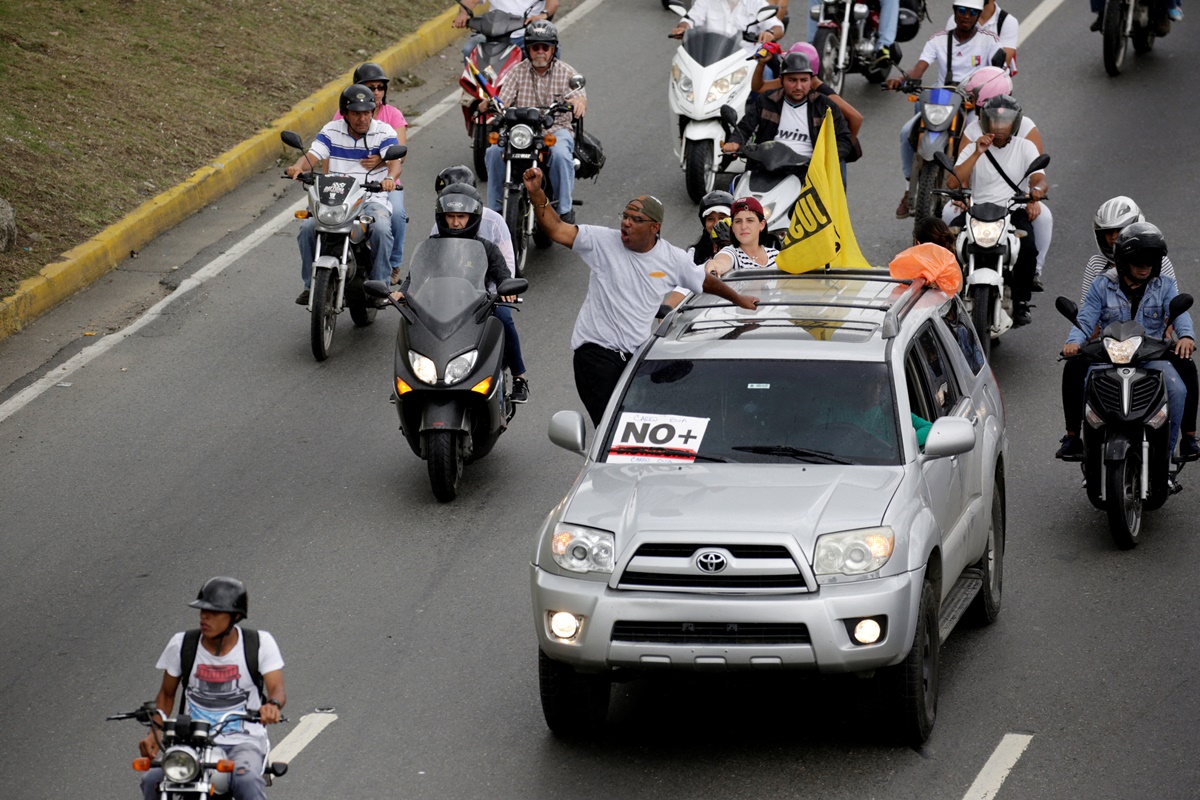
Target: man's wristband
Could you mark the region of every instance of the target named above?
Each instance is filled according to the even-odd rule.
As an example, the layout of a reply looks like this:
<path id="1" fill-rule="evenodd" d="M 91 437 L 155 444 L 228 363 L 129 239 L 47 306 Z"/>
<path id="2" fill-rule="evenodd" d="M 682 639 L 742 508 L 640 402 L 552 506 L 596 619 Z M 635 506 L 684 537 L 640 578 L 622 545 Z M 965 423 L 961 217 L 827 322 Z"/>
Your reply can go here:
<path id="1" fill-rule="evenodd" d="M 269 704 L 274 706 L 281 710 L 283 706 L 277 699 L 273 698 L 269 698 L 264 701 L 263 705 Z"/>
<path id="2" fill-rule="evenodd" d="M 546 201 L 540 204 L 536 203 L 532 203 L 535 210 L 545 209 L 551 203 L 547 197 Z"/>

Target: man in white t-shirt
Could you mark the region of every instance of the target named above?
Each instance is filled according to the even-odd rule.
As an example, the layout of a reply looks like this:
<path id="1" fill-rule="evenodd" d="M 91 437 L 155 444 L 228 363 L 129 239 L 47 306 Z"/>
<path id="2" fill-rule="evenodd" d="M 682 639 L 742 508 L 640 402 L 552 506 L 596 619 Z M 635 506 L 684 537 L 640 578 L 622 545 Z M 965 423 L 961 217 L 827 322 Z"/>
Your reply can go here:
<path id="1" fill-rule="evenodd" d="M 512 33 L 510 38 L 517 47 L 522 47 L 525 27 L 535 20 L 553 20 L 559 5 L 559 0 L 490 0 L 488 10 L 525 18 L 522 27 Z M 461 0 L 459 13 L 451 25 L 456 28 L 466 28 L 471 17 L 470 11 L 485 0 Z M 464 59 L 469 58 L 471 52 L 477 44 L 484 42 L 486 38 L 483 34 L 473 33 L 464 43 L 462 50 Z"/>
<path id="2" fill-rule="evenodd" d="M 780 17 L 785 13 L 782 9 L 776 17 L 758 23 L 757 14 L 768 5 L 767 0 L 694 0 L 691 8 L 669 35 L 678 39 L 691 27 L 701 28 L 737 37 L 744 50 L 749 53 L 757 49 L 756 44 L 742 40 L 742 33 L 748 28 L 756 36 L 757 44 L 780 41 L 785 33 Z"/>
<path id="3" fill-rule="evenodd" d="M 961 151 L 954 174 L 963 186 L 972 188 L 972 204 L 991 203 L 1007 206 L 1016 192 L 1010 182 L 1033 198 L 1026 206 L 1013 209 L 1010 220 L 1014 226 L 1025 233 L 1013 271 L 1012 294 L 1014 305 L 1013 324 L 1017 326 L 1029 324 L 1031 317 L 1028 306 L 1036 267 L 1037 243 L 1032 222 L 1040 213 L 1040 201 L 1046 194 L 1047 188 L 1044 171 L 1038 170 L 1026 177 L 1026 172 L 1039 155 L 1037 147 L 1027 139 L 1018 138 L 1013 134 L 1019 130 L 1022 115 L 1020 107 L 1010 96 L 1002 95 L 988 101 L 980 115 L 980 123 L 983 134 Z M 955 224 L 961 225 L 962 217 Z"/>
<path id="4" fill-rule="evenodd" d="M 1016 55 L 1019 38 L 1019 22 L 1017 18 L 997 5 L 994 0 L 987 0 L 979 16 L 977 23 L 982 30 L 989 31 L 995 34 L 1001 46 L 1006 52 L 1006 67 L 1011 75 L 1017 75 Z M 952 30 L 956 25 L 956 16 L 952 14 L 948 19 L 945 26 L 945 30 Z"/>
<path id="5" fill-rule="evenodd" d="M 215 724 L 224 714 L 257 711 L 263 724 L 241 721 L 227 726 L 215 741 L 226 750 L 226 758 L 236 763 L 230 778 L 230 791 L 235 800 L 265 800 L 265 783 L 262 772 L 270 746 L 264 725 L 279 722 L 286 697 L 282 668 L 284 664 L 276 639 L 265 631 L 244 631 L 237 623 L 248 614 L 248 593 L 240 580 L 219 576 L 206 581 L 190 606 L 200 610 L 200 629 L 174 634 L 155 666 L 164 673 L 155 704 L 165 718 L 170 717 L 180 685 L 184 690 L 180 708 L 193 718 Z M 163 778 L 162 768 L 149 769 L 141 783 L 145 800 L 159 798 L 158 784 Z M 143 756 L 154 758 L 160 749 L 159 733 L 154 729 L 138 745 Z M 248 664 L 247 651 L 257 651 L 256 664 Z"/>
<path id="6" fill-rule="evenodd" d="M 598 425 L 610 398 L 630 357 L 648 338 L 659 306 L 674 287 L 681 286 L 695 293 L 705 292 L 726 299 L 740 308 L 755 309 L 758 298 L 740 294 L 717 277 L 706 273 L 685 251 L 666 242 L 658 236 L 664 217 L 663 204 L 654 196 L 642 195 L 629 201 L 621 215 L 621 230 L 598 226 L 566 224 L 552 208 L 542 187 L 542 171 L 534 166 L 522 175 L 540 227 L 550 239 L 577 252 L 591 271 L 587 294 L 578 315 L 571 340 L 576 388 L 594 424 Z"/>
<path id="7" fill-rule="evenodd" d="M 908 79 L 919 80 L 931 65 L 935 67 L 936 80 L 932 86 L 962 81 L 977 68 L 991 63 L 997 52 L 1003 49 L 994 33 L 981 29 L 977 23 L 985 0 L 955 0 L 954 9 L 955 28 L 935 34 L 926 42 L 918 61 L 908 74 Z M 920 118 L 920 109 L 902 128 L 900 135 L 902 168 L 906 186 L 910 179 L 915 151 L 910 137 L 913 127 Z M 907 218 L 910 214 L 907 188 L 896 211 L 896 218 Z M 891 78 L 885 83 L 890 90 L 898 89 L 904 81 L 899 78 Z"/>

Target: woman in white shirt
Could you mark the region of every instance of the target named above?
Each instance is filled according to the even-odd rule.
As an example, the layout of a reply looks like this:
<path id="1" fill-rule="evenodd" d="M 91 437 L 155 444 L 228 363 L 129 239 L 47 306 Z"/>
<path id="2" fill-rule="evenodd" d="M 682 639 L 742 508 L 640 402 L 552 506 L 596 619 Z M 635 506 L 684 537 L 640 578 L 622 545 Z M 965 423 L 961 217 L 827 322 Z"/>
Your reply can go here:
<path id="1" fill-rule="evenodd" d="M 706 265 L 706 269 L 712 274 L 723 275 L 733 269 L 764 268 L 775 268 L 778 250 L 761 244 L 761 238 L 767 224 L 761 202 L 752 197 L 745 197 L 734 201 L 731 207 L 733 243 L 721 249 Z"/>

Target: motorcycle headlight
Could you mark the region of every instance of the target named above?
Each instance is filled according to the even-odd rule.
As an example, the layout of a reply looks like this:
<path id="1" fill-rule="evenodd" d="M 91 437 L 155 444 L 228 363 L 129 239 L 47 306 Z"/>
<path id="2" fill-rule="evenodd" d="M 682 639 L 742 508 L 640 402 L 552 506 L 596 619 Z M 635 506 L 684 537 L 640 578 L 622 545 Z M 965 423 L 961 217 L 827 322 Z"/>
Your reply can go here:
<path id="1" fill-rule="evenodd" d="M 924 106 L 924 115 L 929 125 L 935 127 L 940 126 L 947 122 L 954 110 L 954 107 L 949 105 L 938 105 L 928 104 Z"/>
<path id="2" fill-rule="evenodd" d="M 723 76 L 713 83 L 706 98 L 706 104 L 711 104 L 723 99 L 742 84 L 750 73 L 747 67 L 741 67 L 730 74 Z"/>
<path id="3" fill-rule="evenodd" d="M 557 564 L 564 569 L 582 573 L 591 572 L 612 573 L 614 564 L 615 539 L 613 533 L 572 525 L 559 524 L 556 528 L 551 543 L 552 556 Z"/>
<path id="4" fill-rule="evenodd" d="M 339 226 L 344 224 L 349 220 L 352 213 L 352 209 L 350 205 L 330 206 L 323 206 L 318 207 L 317 214 L 317 218 L 320 223 L 329 226 Z"/>
<path id="5" fill-rule="evenodd" d="M 763 207 L 764 217 L 769 223 L 772 218 L 775 206 L 772 204 L 764 204 Z"/>
<path id="6" fill-rule="evenodd" d="M 975 243 L 980 246 L 989 248 L 995 246 L 999 241 L 1004 232 L 1005 226 L 1005 220 L 991 221 L 987 222 L 971 219 L 969 225 Z"/>
<path id="7" fill-rule="evenodd" d="M 821 535 L 817 540 L 813 566 L 816 575 L 860 575 L 877 571 L 889 560 L 894 544 L 894 532 L 890 527 L 885 526 Z"/>
<path id="8" fill-rule="evenodd" d="M 692 80 L 688 76 L 684 75 L 679 80 L 677 86 L 678 90 L 684 97 L 687 102 L 692 102 L 694 95 L 694 88 Z"/>
<path id="9" fill-rule="evenodd" d="M 434 385 L 437 380 L 436 366 L 432 360 L 414 351 L 410 350 L 408 354 L 410 366 L 418 379 L 427 384 Z"/>
<path id="10" fill-rule="evenodd" d="M 1103 342 L 1112 364 L 1128 364 L 1142 344 L 1143 336 L 1134 336 L 1126 340 L 1119 341 L 1110 337 L 1104 337 Z"/>
<path id="11" fill-rule="evenodd" d="M 671 78 L 672 82 L 677 83 L 679 82 L 682 74 L 682 72 L 678 64 L 673 63 L 671 69 Z"/>
<path id="12" fill-rule="evenodd" d="M 477 358 L 478 350 L 473 350 L 456 357 L 448 363 L 445 373 L 445 383 L 450 384 L 457 383 L 464 379 L 470 373 L 474 366 Z"/>
<path id="13" fill-rule="evenodd" d="M 509 139 L 510 145 L 516 149 L 526 149 L 530 147 L 533 141 L 533 131 L 528 125 L 520 124 L 512 127 L 509 131 Z"/>
<path id="14" fill-rule="evenodd" d="M 190 783 L 199 775 L 199 765 L 196 758 L 190 751 L 184 749 L 168 750 L 161 761 L 161 767 L 167 780 L 176 783 Z"/>

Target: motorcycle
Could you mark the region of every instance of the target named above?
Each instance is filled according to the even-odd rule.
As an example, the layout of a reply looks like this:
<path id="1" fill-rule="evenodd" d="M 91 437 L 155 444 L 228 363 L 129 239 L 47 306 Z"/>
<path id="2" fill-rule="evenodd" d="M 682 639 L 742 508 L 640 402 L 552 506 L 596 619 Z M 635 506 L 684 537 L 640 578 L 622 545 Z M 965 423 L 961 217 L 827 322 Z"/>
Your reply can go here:
<path id="1" fill-rule="evenodd" d="M 134 719 L 155 732 L 159 745 L 159 753 L 155 758 L 141 757 L 133 761 L 133 769 L 142 773 L 159 766 L 164 772 L 159 791 L 160 800 L 210 800 L 214 798 L 229 798 L 230 780 L 236 763 L 226 758 L 226 750 L 215 741 L 225 728 L 240 722 L 259 722 L 258 712 L 228 712 L 213 723 L 184 714 L 169 719 L 151 701 L 136 710 L 107 717 L 108 721 Z M 271 786 L 274 778 L 287 774 L 288 764 L 284 762 L 267 763 L 264 758 L 263 775 L 266 785 Z"/>
<path id="2" fill-rule="evenodd" d="M 1105 69 L 1110 76 L 1117 77 L 1124 66 L 1128 43 L 1131 39 L 1136 54 L 1141 55 L 1151 52 L 1155 38 L 1167 35 L 1170 30 L 1170 21 L 1167 15 L 1167 3 L 1163 0 L 1106 0 L 1102 15 L 1103 58 Z"/>
<path id="3" fill-rule="evenodd" d="M 470 30 L 485 37 L 485 41 L 476 45 L 466 60 L 459 83 L 463 90 L 461 103 L 468 136 L 472 138 L 472 153 L 475 172 L 480 180 L 487 180 L 487 168 L 484 154 L 489 145 L 488 134 L 496 122 L 489 108 L 489 100 L 496 95 L 500 83 L 512 68 L 524 58 L 522 52 L 510 35 L 524 28 L 527 15 L 517 16 L 494 10 L 476 17 L 471 9 L 459 2 L 470 18 L 466 24 Z"/>
<path id="4" fill-rule="evenodd" d="M 498 98 L 492 98 L 491 106 L 497 114 L 499 131 L 491 135 L 494 142 L 502 148 L 505 167 L 502 214 L 510 233 L 514 250 L 514 273 L 517 278 L 523 277 L 530 237 L 539 249 L 548 248 L 552 242 L 537 226 L 531 202 L 523 180 L 524 171 L 535 165 L 543 168 L 545 190 L 548 198 L 555 197 L 549 173 L 544 167 L 549 158 L 549 150 L 557 140 L 554 134 L 542 132 L 553 126 L 556 114 L 572 111 L 570 105 L 560 99 L 547 109 L 504 107 Z M 579 148 L 584 136 L 581 119 L 576 119 L 573 126 L 576 145 L 575 171 L 578 177 L 580 167 Z M 569 81 L 570 89 L 579 89 L 585 85 L 584 76 L 576 74 Z"/>
<path id="5" fill-rule="evenodd" d="M 490 295 L 486 285 L 487 256 L 481 243 L 470 239 L 430 238 L 419 245 L 413 257 L 409 284 L 403 301 L 392 300 L 387 283 L 369 280 L 364 287 L 373 297 L 385 298 L 403 317 L 396 336 L 394 393 L 401 430 L 414 453 L 427 462 L 433 495 L 442 503 L 455 499 L 464 465 L 487 455 L 514 416 L 517 405 L 511 401 L 511 377 L 504 367 L 504 334 L 502 322 L 491 313 L 494 307 L 505 304 L 499 298 L 526 292 L 529 282 L 518 277 L 506 280 Z"/>
<path id="6" fill-rule="evenodd" d="M 747 57 L 741 43 L 757 41 L 748 26 L 739 36 L 704 29 L 690 28 L 682 34 L 682 42 L 672 61 L 668 100 L 671 115 L 675 154 L 685 174 L 685 184 L 692 201 L 697 203 L 713 189 L 724 139 L 720 116 L 721 105 L 727 104 L 744 109 L 751 90 L 751 79 L 755 69 L 754 56 Z M 769 6 L 759 10 L 756 22 L 762 22 L 775 17 L 779 9 Z M 681 5 L 672 2 L 670 9 L 682 18 L 688 11 Z"/>
<path id="7" fill-rule="evenodd" d="M 1109 323 L 1098 339 L 1081 345 L 1078 357 L 1095 366 L 1088 373 L 1085 393 L 1083 455 L 1064 459 L 1081 462 L 1087 496 L 1095 508 L 1106 511 L 1113 540 L 1119 549 L 1131 549 L 1138 544 L 1143 512 L 1160 508 L 1169 496 L 1181 490 L 1175 479 L 1184 464 L 1181 460 L 1172 460 L 1169 445 L 1169 417 L 1166 385 L 1161 371 L 1146 366 L 1146 362 L 1164 358 L 1173 345 L 1168 341 L 1148 337 L 1139 322 L 1127 321 Z M 1168 311 L 1171 320 L 1190 309 L 1194 299 L 1189 294 L 1180 294 L 1171 300 Z M 1055 308 L 1078 328 L 1076 303 L 1058 296 Z"/>
<path id="8" fill-rule="evenodd" d="M 1011 296 L 1011 280 L 1025 232 L 1017 229 L 1010 220 L 1014 208 L 1028 203 L 1032 198 L 1026 193 L 1015 193 L 1007 204 L 973 202 L 970 188 L 932 190 L 933 194 L 966 204 L 965 223 L 958 233 L 955 250 L 964 275 L 964 295 L 985 357 L 990 355 L 992 343 L 1013 326 L 1013 302 Z M 1049 154 L 1042 154 L 1032 161 L 1023 178 L 1045 168 L 1050 162 Z M 953 176 L 954 164 L 944 152 L 938 151 L 933 155 L 937 165 Z"/>
<path id="9" fill-rule="evenodd" d="M 875 84 L 881 83 L 886 79 L 892 62 L 899 63 L 902 58 L 902 51 L 897 43 L 911 40 L 918 32 L 922 17 L 929 19 L 924 0 L 901 0 L 895 42 L 890 46 L 891 58 L 889 62 L 878 63 L 874 57 L 879 47 L 880 0 L 861 2 L 855 0 L 825 0 L 811 7 L 811 16 L 819 23 L 813 42 L 821 64 L 818 76 L 822 82 L 829 84 L 835 93 L 841 94 L 846 73 L 863 74 L 869 82 Z"/>
<path id="10" fill-rule="evenodd" d="M 347 308 L 355 325 L 365 327 L 374 321 L 376 309 L 363 292 L 362 286 L 374 260 L 369 247 L 369 228 L 375 222 L 372 216 L 358 214 L 369 193 L 383 192 L 381 182 L 361 182 L 353 176 L 320 174 L 310 171 L 301 174 L 297 179 L 308 188 L 309 209 L 296 213 L 297 218 L 316 220 L 316 248 L 309 298 L 311 349 L 317 361 L 324 361 L 328 357 L 334 336 L 337 316 Z M 404 157 L 408 153 L 405 145 L 392 145 L 383 154 L 384 161 L 393 161 Z M 280 138 L 287 145 L 307 153 L 297 133 L 283 130 Z"/>
<path id="11" fill-rule="evenodd" d="M 971 101 L 955 85 L 923 86 L 905 74 L 905 79 L 896 90 L 907 93 L 909 102 L 920 102 L 920 118 L 911 130 L 910 138 L 915 154 L 909 181 L 908 200 L 915 220 L 940 215 L 942 204 L 934 191 L 942 186 L 935 154 L 939 152 L 949 155 L 951 162 L 957 161 L 963 133 L 967 124 L 966 112 L 973 108 Z"/>
<path id="12" fill-rule="evenodd" d="M 759 144 L 749 142 L 736 153 L 747 161 L 745 172 L 734 184 L 731 191 L 735 199 L 752 196 L 762 204 L 767 223 L 766 231 L 774 240 L 772 247 L 780 248 L 785 232 L 790 228 L 793 209 L 800 197 L 810 158 L 800 154 L 784 143 L 772 141 Z"/>

